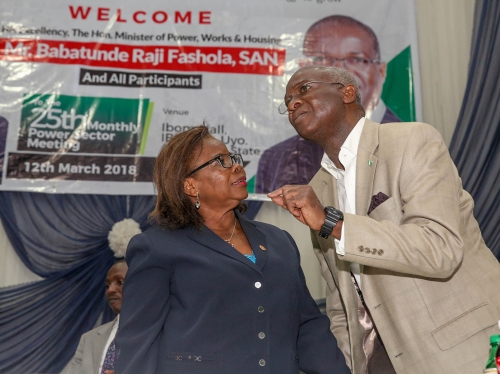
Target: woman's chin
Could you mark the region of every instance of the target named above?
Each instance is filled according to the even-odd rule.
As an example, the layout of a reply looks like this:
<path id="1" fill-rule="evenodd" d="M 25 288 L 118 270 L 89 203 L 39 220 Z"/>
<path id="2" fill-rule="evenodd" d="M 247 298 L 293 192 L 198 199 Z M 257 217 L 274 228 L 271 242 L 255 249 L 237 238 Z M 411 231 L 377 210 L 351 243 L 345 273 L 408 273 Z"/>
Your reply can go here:
<path id="1" fill-rule="evenodd" d="M 247 199 L 249 194 L 248 195 L 248 191 L 245 190 L 243 194 L 243 192 L 237 195 L 236 199 L 238 199 L 238 200 L 237 204 L 241 203 L 243 200 Z"/>

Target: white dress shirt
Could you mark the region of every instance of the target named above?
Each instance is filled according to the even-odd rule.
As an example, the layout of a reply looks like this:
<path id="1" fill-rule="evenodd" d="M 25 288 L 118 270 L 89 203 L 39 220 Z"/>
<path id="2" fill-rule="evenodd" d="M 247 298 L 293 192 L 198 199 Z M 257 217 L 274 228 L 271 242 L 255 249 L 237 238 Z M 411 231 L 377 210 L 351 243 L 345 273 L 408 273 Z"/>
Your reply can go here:
<path id="1" fill-rule="evenodd" d="M 99 367 L 97 374 L 100 374 L 102 370 L 103 365 L 107 351 L 111 343 L 114 339 L 116 335 L 118 329 L 119 323 L 119 314 L 118 314 L 113 325 L 110 335 L 103 350 L 101 359 Z"/>
<path id="2" fill-rule="evenodd" d="M 356 188 L 356 164 L 357 152 L 361 135 L 366 118 L 362 117 L 351 131 L 341 147 L 339 154 L 339 160 L 344 167 L 344 170 L 337 168 L 325 152 L 321 164 L 337 181 L 337 186 L 339 205 L 340 210 L 346 213 L 356 214 L 356 198 L 355 194 Z M 344 256 L 345 252 L 344 223 L 342 227 L 341 236 L 340 240 L 335 239 L 336 252 L 340 256 Z M 357 283 L 361 288 L 360 268 L 359 264 L 351 262 L 351 270 L 356 279 Z"/>

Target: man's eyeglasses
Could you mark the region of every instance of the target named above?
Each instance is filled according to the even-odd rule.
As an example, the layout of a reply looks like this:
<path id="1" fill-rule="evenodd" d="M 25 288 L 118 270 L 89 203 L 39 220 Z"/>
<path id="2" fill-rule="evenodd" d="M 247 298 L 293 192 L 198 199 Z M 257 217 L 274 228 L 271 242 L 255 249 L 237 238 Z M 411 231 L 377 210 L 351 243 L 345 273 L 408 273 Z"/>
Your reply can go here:
<path id="1" fill-rule="evenodd" d="M 203 168 L 209 165 L 214 162 L 218 162 L 223 168 L 231 168 L 233 165 L 235 163 L 242 166 L 244 165 L 242 157 L 240 154 L 221 154 L 206 162 L 190 172 L 188 175 L 189 176 L 193 174 Z"/>
<path id="2" fill-rule="evenodd" d="M 287 97 L 285 101 L 282 102 L 278 108 L 278 112 L 283 115 L 289 112 L 288 105 L 290 104 L 294 97 L 301 98 L 311 90 L 315 88 L 315 84 L 320 83 L 331 84 L 336 85 L 340 85 L 344 88 L 344 84 L 337 82 L 312 81 L 303 84 L 299 87 L 298 92 L 292 94 Z"/>
<path id="3" fill-rule="evenodd" d="M 338 62 L 342 62 L 343 66 L 348 69 L 359 70 L 365 69 L 371 64 L 376 64 L 380 63 L 380 59 L 371 59 L 362 57 L 352 56 L 343 58 L 339 58 L 328 56 L 312 56 L 308 58 L 313 65 L 326 66 L 337 66 Z"/>

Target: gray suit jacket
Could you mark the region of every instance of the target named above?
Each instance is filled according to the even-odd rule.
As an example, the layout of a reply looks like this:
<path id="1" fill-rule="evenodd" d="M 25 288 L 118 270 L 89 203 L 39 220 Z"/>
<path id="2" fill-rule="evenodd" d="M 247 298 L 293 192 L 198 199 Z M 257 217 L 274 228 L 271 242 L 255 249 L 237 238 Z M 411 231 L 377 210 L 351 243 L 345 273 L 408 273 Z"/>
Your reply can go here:
<path id="1" fill-rule="evenodd" d="M 98 371 L 100 363 L 106 343 L 111 333 L 115 320 L 100 326 L 82 335 L 78 346 L 74 356 L 60 374 L 96 374 Z"/>
<path id="2" fill-rule="evenodd" d="M 366 120 L 358 149 L 356 176 L 356 215 L 346 213 L 344 221 L 345 256 L 337 256 L 333 239 L 322 239 L 313 231 L 312 238 L 316 253 L 320 261 L 322 273 L 327 282 L 327 312 L 331 321 L 331 329 L 353 373 L 365 373 L 365 361 L 362 346 L 363 331 L 357 316 L 357 297 L 351 281 L 350 261 L 360 263 L 363 295 L 393 365 L 398 373 L 479 373 L 484 367 L 488 352 L 489 334 L 497 333 L 496 323 L 500 316 L 500 300 L 497 283 L 500 278 L 500 265 L 483 241 L 479 227 L 473 216 L 473 201 L 470 195 L 462 189 L 461 181 L 440 134 L 431 126 L 421 123 L 397 123 L 380 125 Z M 310 183 L 324 206 L 338 206 L 336 183 L 332 175 L 322 167 Z M 373 195 L 384 194 L 389 197 L 368 214 Z"/>

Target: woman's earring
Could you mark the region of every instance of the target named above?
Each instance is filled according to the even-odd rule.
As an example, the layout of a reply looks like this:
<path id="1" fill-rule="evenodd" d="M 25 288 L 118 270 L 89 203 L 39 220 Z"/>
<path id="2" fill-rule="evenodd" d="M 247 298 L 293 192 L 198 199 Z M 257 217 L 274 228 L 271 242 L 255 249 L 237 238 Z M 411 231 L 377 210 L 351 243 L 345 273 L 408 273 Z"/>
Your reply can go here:
<path id="1" fill-rule="evenodd" d="M 197 192 L 196 196 L 196 200 L 195 205 L 196 209 L 199 209 L 200 207 L 199 193 Z"/>

